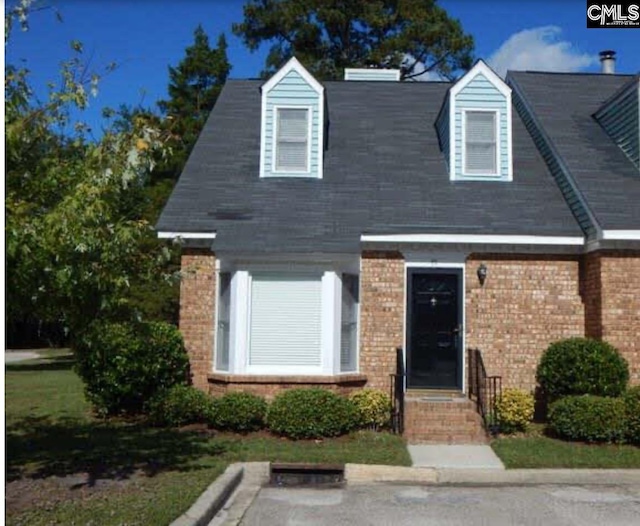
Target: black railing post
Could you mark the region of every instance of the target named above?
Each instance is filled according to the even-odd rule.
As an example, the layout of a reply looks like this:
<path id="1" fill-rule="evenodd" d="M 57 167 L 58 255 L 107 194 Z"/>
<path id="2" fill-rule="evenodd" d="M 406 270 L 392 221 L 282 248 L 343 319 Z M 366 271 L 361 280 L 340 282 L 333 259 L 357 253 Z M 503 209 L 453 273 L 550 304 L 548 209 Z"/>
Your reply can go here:
<path id="1" fill-rule="evenodd" d="M 470 361 L 470 378 L 469 395 L 472 400 L 475 395 L 477 411 L 481 415 L 485 429 L 494 435 L 498 430 L 497 411 L 496 412 L 498 399 L 501 395 L 501 376 L 488 376 L 484 364 L 480 349 L 469 349 Z"/>
<path id="2" fill-rule="evenodd" d="M 391 413 L 391 423 L 393 432 L 399 434 L 403 434 L 404 428 L 404 384 L 405 374 L 403 349 L 399 347 L 396 350 L 396 373 L 390 375 L 390 392 L 392 404 Z"/>

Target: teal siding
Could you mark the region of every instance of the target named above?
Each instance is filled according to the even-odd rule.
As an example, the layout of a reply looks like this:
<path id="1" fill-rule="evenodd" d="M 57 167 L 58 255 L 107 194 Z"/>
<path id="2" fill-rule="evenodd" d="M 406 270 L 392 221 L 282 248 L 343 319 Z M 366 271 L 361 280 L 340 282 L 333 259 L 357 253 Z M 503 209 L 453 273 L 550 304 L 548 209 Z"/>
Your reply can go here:
<path id="1" fill-rule="evenodd" d="M 437 130 L 440 148 L 444 155 L 447 166 L 449 165 L 450 147 L 450 138 L 449 115 L 450 110 L 449 107 L 449 100 L 447 96 L 436 122 L 436 130 Z"/>
<path id="2" fill-rule="evenodd" d="M 478 74 L 474 79 L 469 82 L 456 96 L 454 122 L 454 135 L 456 143 L 454 165 L 455 179 L 487 179 L 489 176 L 463 176 L 462 143 L 463 139 L 462 132 L 462 126 L 463 110 L 482 109 L 494 109 L 499 111 L 499 145 L 500 149 L 499 174 L 492 178 L 507 179 L 509 175 L 508 136 L 507 103 L 507 97 L 482 74 Z"/>
<path id="3" fill-rule="evenodd" d="M 569 173 L 547 136 L 543 133 L 536 119 L 521 95 L 515 82 L 511 81 L 513 104 L 544 160 L 578 223 L 587 237 L 593 237 L 596 233 L 596 227 L 593 223 L 587 211 L 586 206 L 582 198 L 578 193 Z"/>
<path id="4" fill-rule="evenodd" d="M 607 133 L 639 169 L 640 167 L 640 106 L 639 102 L 640 92 L 640 83 L 636 78 L 626 89 L 612 100 L 607 102 L 594 116 Z"/>
<path id="5" fill-rule="evenodd" d="M 319 173 L 319 164 L 322 153 L 320 142 L 320 95 L 293 69 L 274 87 L 266 94 L 266 110 L 264 132 L 265 149 L 264 164 L 264 176 L 289 177 L 308 177 L 321 178 L 323 174 Z M 310 107 L 311 111 L 312 132 L 311 137 L 310 173 L 302 172 L 273 172 L 275 107 L 298 106 Z"/>

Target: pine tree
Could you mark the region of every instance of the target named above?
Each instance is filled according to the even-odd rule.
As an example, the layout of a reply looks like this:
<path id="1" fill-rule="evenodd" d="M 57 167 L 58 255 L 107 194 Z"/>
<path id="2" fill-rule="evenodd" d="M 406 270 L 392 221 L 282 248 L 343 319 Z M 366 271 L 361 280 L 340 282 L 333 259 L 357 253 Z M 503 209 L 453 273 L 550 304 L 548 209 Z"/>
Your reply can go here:
<path id="1" fill-rule="evenodd" d="M 174 177 L 178 176 L 223 87 L 231 68 L 227 55 L 227 44 L 224 34 L 219 35 L 216 48 L 211 48 L 208 37 L 200 24 L 194 32 L 194 43 L 185 49 L 185 56 L 176 67 L 169 67 L 170 82 L 168 87 L 169 99 L 158 103 L 160 108 L 166 115 L 168 128 L 176 139 L 174 147 L 173 171 Z"/>

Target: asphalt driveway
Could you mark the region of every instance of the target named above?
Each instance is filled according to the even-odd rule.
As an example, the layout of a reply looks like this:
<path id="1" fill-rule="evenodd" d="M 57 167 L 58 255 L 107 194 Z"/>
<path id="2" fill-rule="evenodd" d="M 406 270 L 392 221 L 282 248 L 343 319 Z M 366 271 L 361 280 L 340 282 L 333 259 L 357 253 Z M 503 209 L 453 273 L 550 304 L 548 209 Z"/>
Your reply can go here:
<path id="1" fill-rule="evenodd" d="M 263 488 L 245 515 L 242 524 L 246 526 L 327 526 L 356 525 L 431 526 L 541 525 L 548 526 L 630 526 L 640 524 L 640 486 L 509 486 L 482 487 L 385 485 L 355 486 L 339 489 Z"/>

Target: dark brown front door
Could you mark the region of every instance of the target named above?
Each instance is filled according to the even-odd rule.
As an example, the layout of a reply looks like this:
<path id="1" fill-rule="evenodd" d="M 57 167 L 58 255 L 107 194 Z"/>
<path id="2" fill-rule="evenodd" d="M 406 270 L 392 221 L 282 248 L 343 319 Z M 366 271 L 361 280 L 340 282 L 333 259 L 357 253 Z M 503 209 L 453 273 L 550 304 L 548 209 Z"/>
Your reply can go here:
<path id="1" fill-rule="evenodd" d="M 462 269 L 408 269 L 407 342 L 407 384 L 409 388 L 462 389 Z"/>

